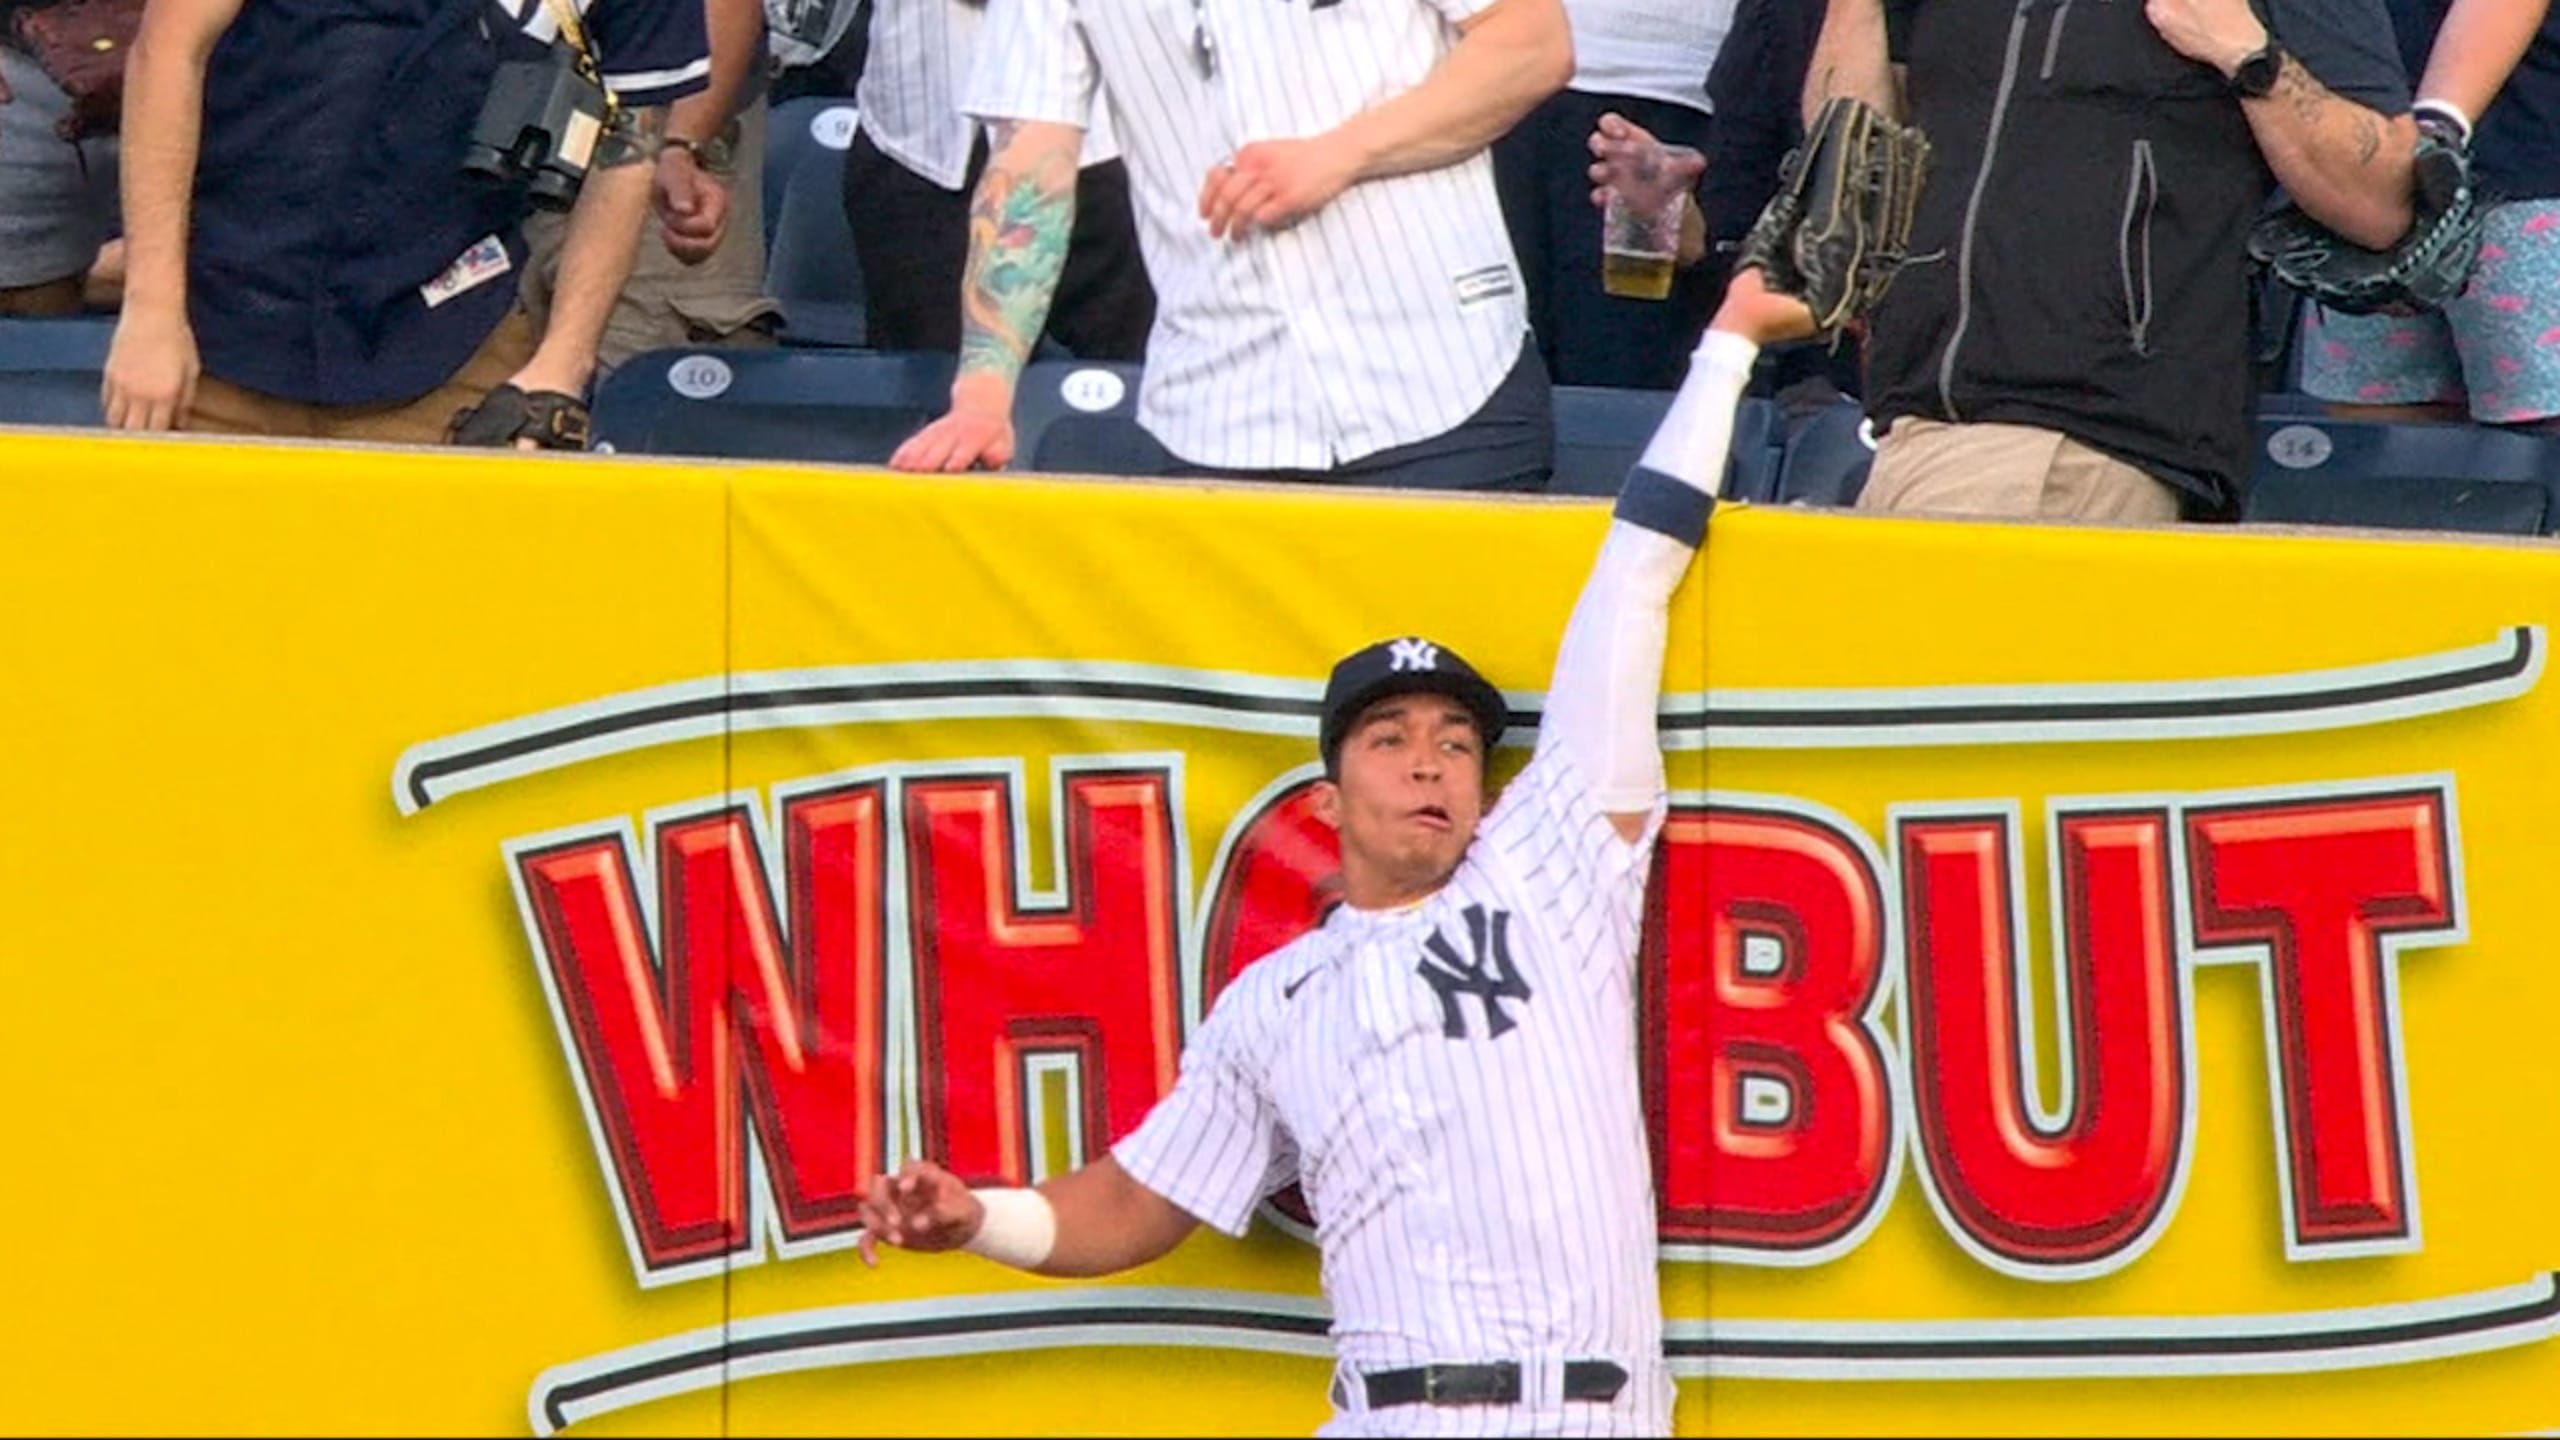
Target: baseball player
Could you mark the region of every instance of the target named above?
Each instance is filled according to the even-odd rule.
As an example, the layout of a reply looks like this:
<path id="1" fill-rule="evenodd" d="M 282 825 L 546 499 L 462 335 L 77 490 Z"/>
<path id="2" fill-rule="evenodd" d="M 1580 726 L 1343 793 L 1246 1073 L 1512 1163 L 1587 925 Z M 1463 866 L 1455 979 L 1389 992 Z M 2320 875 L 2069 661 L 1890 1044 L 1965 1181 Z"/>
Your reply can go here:
<path id="1" fill-rule="evenodd" d="M 922 1160 L 868 1187 L 862 1254 L 876 1265 L 878 1242 L 933 1252 L 958 1248 L 1050 1277 L 1107 1275 L 1164 1256 L 1203 1222 L 1241 1236 L 1259 1200 L 1294 1178 L 1313 1210 L 1338 1359 L 1325 1434 L 1668 1434 L 1673 1389 L 1661 1353 L 1655 1206 L 1635 1050 L 1633 974 L 1651 854 L 1665 805 L 1655 720 L 1671 598 L 1704 535 L 1738 403 L 1761 342 L 1810 334 L 1809 312 L 1739 276 L 1666 419 L 1620 493 L 1613 522 L 1560 645 L 1534 756 L 1486 812 L 1485 757 L 1508 723 L 1503 695 L 1449 648 L 1411 636 L 1367 646 L 1334 666 L 1322 702 L 1320 814 L 1340 831 L 1343 900 L 1315 930 L 1253 964 L 1227 988 L 1187 1045 L 1177 1086 L 1107 1156 L 1032 1188 L 975 1188 Z"/>

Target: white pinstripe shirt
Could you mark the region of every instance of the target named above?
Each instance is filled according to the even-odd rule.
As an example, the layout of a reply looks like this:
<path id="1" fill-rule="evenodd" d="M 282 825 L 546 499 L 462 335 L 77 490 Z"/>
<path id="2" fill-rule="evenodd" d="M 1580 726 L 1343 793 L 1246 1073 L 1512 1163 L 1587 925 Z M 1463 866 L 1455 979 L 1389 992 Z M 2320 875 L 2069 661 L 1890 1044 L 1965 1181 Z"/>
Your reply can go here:
<path id="1" fill-rule="evenodd" d="M 1625 843 L 1591 801 L 1564 747 L 1543 737 L 1537 754 L 1499 799 L 1451 882 L 1419 907 L 1384 914 L 1338 907 L 1320 928 L 1248 967 L 1189 1040 L 1177 1088 L 1113 1152 L 1133 1177 L 1203 1221 L 1238 1236 L 1266 1193 L 1297 1178 L 1317 1220 L 1324 1283 L 1343 1369 L 1369 1372 L 1441 1361 L 1521 1360 L 1543 1375 L 1571 1359 L 1612 1358 L 1633 1377 L 1612 1406 L 1533 1404 L 1504 1409 L 1407 1406 L 1337 1419 L 1327 1433 L 1442 1434 L 1520 1433 L 1669 1434 L 1671 1385 L 1662 1362 L 1654 1191 L 1635 1051 L 1633 971 L 1659 802 L 1640 845 Z M 1463 977 L 1480 965 L 1485 984 L 1444 990 L 1427 972 Z M 1507 997 L 1492 986 L 1507 957 L 1520 985 Z"/>
<path id="2" fill-rule="evenodd" d="M 1475 414 L 1520 358 L 1527 331 L 1521 286 L 1484 153 L 1439 170 L 1360 183 L 1296 227 L 1235 242 L 1212 240 L 1197 208 L 1209 169 L 1252 140 L 1314 136 L 1420 83 L 1451 49 L 1457 24 L 1493 0 L 1351 0 L 1321 7 L 1298 0 L 1156 0 L 990 0 L 989 27 L 965 108 L 980 116 L 1079 123 L 1100 92 L 1118 126 L 1129 166 L 1142 246 L 1160 303 L 1139 399 L 1140 421 L 1175 454 L 1196 464 L 1238 469 L 1321 469 L 1445 433 Z M 1204 76 L 1195 51 L 1195 16 L 1216 47 L 1215 74 Z"/>
<path id="3" fill-rule="evenodd" d="M 964 87 L 974 65 L 985 11 L 961 0 L 874 0 L 865 69 L 856 87 L 857 125 L 883 153 L 946 191 L 961 189 L 981 126 L 960 107 Z M 1089 166 L 1116 157 L 1117 150 L 1111 128 L 1097 105 L 1094 125 L 1088 132 L 1082 161 Z"/>
<path id="4" fill-rule="evenodd" d="M 1738 0 L 1564 0 L 1574 39 L 1577 67 L 1569 88 L 1583 93 L 1639 96 L 1707 111 L 1706 77 L 1732 21 Z"/>

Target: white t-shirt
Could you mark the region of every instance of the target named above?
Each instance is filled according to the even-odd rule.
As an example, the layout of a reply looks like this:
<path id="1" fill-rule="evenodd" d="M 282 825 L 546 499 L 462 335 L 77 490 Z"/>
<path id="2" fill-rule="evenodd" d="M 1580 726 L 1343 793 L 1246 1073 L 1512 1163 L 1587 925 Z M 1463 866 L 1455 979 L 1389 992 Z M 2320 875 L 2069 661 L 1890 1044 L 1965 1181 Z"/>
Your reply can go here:
<path id="1" fill-rule="evenodd" d="M 1637 96 L 1708 111 L 1705 80 L 1733 19 L 1737 0 L 1564 0 L 1575 43 L 1577 67 L 1569 88 L 1582 93 Z"/>

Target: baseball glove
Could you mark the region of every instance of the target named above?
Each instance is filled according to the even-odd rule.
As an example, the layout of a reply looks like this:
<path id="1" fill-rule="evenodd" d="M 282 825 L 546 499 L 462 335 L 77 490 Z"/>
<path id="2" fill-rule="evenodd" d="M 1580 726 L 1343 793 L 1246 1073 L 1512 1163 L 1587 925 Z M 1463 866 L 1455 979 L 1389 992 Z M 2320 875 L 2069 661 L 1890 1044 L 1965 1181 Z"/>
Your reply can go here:
<path id="1" fill-rule="evenodd" d="M 2387 250 L 2370 250 L 2345 240 L 2288 200 L 2255 224 L 2247 245 L 2252 260 L 2320 305 L 2345 313 L 2411 315 L 2439 308 L 2462 292 L 2480 249 L 2487 206 L 2475 189 L 2469 155 L 2457 131 L 2422 116 L 2417 144 L 2413 225 Z"/>
<path id="2" fill-rule="evenodd" d="M 459 410 L 448 427 L 447 444 L 470 447 L 509 447 L 521 438 L 547 450 L 585 450 L 591 441 L 591 418 L 588 406 L 576 396 L 550 391 L 526 391 L 510 383 L 494 387 L 480 404 Z"/>
<path id="3" fill-rule="evenodd" d="M 1908 255 L 1908 242 L 1932 153 L 1924 135 L 1854 98 L 1836 97 L 1826 101 L 1803 142 L 1784 159 L 1777 190 L 1739 250 L 1737 266 L 1758 265 L 1769 288 L 1804 299 L 1812 311 L 1818 334 L 1831 339 L 1880 300 Z"/>

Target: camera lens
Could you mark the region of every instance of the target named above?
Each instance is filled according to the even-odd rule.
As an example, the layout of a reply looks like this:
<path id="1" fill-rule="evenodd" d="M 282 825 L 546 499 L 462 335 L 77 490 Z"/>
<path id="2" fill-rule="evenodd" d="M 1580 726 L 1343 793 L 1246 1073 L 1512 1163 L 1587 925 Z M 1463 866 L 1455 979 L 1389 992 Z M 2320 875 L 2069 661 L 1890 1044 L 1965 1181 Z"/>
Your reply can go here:
<path id="1" fill-rule="evenodd" d="M 551 211 L 563 211 L 572 207 L 579 186 L 575 178 L 565 176 L 547 166 L 532 172 L 527 185 L 528 199 L 538 208 Z"/>
<path id="2" fill-rule="evenodd" d="M 515 170 L 514 158 L 511 153 L 485 144 L 475 143 L 467 147 L 462 165 L 466 171 L 501 181 L 512 180 Z"/>

